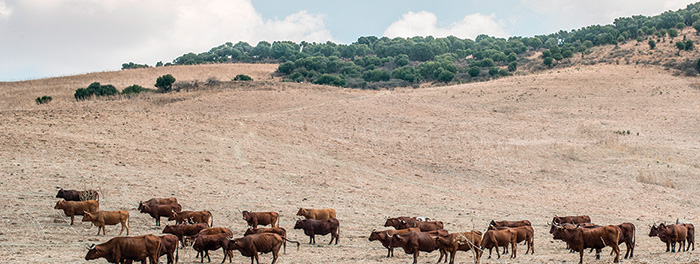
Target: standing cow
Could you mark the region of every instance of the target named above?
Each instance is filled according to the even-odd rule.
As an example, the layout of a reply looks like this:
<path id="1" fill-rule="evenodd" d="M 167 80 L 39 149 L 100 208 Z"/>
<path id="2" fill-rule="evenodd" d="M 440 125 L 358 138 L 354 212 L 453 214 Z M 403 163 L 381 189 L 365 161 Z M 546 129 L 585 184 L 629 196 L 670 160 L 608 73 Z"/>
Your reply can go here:
<path id="1" fill-rule="evenodd" d="M 443 257 L 447 258 L 446 252 L 439 247 L 435 238 L 438 234 L 432 235 L 427 232 L 413 231 L 402 235 L 396 234 L 392 236 L 392 242 L 396 245 L 401 246 L 406 254 L 413 254 L 413 264 L 417 264 L 417 260 L 420 251 L 427 252 L 431 252 L 435 250 L 439 250 L 440 254 L 439 263 Z"/>
<path id="2" fill-rule="evenodd" d="M 584 249 L 589 248 L 596 250 L 596 259 L 600 259 L 600 255 L 601 249 L 608 246 L 612 247 L 613 251 L 615 255 L 614 260 L 615 263 L 619 262 L 620 251 L 618 246 L 618 242 L 621 236 L 621 229 L 617 226 L 609 225 L 595 228 L 569 227 L 563 227 L 557 226 L 553 233 L 554 238 L 564 240 L 569 245 L 572 250 L 579 252 L 580 256 L 580 263 L 582 263 Z"/>
<path id="3" fill-rule="evenodd" d="M 91 260 L 100 258 L 104 258 L 111 263 L 121 263 L 125 261 L 144 261 L 148 258 L 150 264 L 157 264 L 159 256 L 159 248 L 162 240 L 158 237 L 153 235 L 144 235 L 146 236 L 128 237 L 115 237 L 104 243 L 90 246 L 85 258 L 87 260 Z"/>
<path id="4" fill-rule="evenodd" d="M 126 230 L 126 235 L 129 236 L 129 227 L 127 223 L 129 218 L 129 212 L 125 210 L 121 210 L 117 211 L 99 211 L 94 213 L 85 212 L 83 216 L 82 222 L 91 222 L 98 227 L 98 231 L 97 235 L 99 235 L 101 229 L 103 231 L 103 235 L 106 235 L 106 225 L 115 225 L 121 223 L 122 228 L 119 234 L 120 237 L 125 228 Z"/>
<path id="5" fill-rule="evenodd" d="M 310 241 L 309 244 L 315 244 L 315 235 L 324 235 L 331 234 L 331 239 L 329 245 L 335 240 L 335 244 L 338 244 L 339 234 L 339 221 L 333 217 L 333 219 L 321 220 L 310 219 L 298 220 L 297 221 L 293 229 L 304 229 L 304 234 L 310 237 Z"/>
<path id="6" fill-rule="evenodd" d="M 142 213 L 148 213 L 151 217 L 155 219 L 156 226 L 160 226 L 160 218 L 163 217 L 168 217 L 168 218 L 172 217 L 173 212 L 180 212 L 182 207 L 178 204 L 157 204 L 139 203 L 139 211 Z"/>
<path id="7" fill-rule="evenodd" d="M 330 208 L 324 209 L 314 209 L 300 208 L 297 213 L 296 215 L 299 216 L 303 216 L 306 218 L 304 219 L 309 219 L 324 220 L 332 218 L 336 218 L 336 213 L 335 209 Z"/>
<path id="8" fill-rule="evenodd" d="M 489 260 L 491 257 L 492 250 L 495 246 L 498 258 L 500 259 L 499 247 L 503 246 L 506 247 L 509 245 L 512 247 L 512 250 L 510 258 L 516 258 L 517 254 L 516 252 L 517 248 L 517 231 L 510 229 L 503 230 L 488 230 L 485 232 L 481 241 L 482 250 L 489 249 Z"/>
<path id="9" fill-rule="evenodd" d="M 248 226 L 255 228 L 259 225 L 271 225 L 271 227 L 279 227 L 278 222 L 277 224 L 279 218 L 279 214 L 275 212 L 257 212 L 241 211 L 243 219 L 247 222 Z"/>
<path id="10" fill-rule="evenodd" d="M 687 238 L 688 230 L 686 226 L 673 224 L 669 225 L 664 225 L 666 224 L 662 223 L 657 226 L 656 225 L 652 226 L 650 230 L 649 237 L 658 236 L 660 240 L 666 244 L 666 252 L 675 252 L 675 244 L 679 242 L 679 248 L 678 252 L 685 251 L 684 245 Z"/>
<path id="11" fill-rule="evenodd" d="M 272 264 L 276 262 L 279 255 L 278 253 L 281 246 L 286 239 L 281 237 L 277 234 L 273 233 L 260 233 L 256 234 L 252 234 L 229 241 L 227 248 L 229 250 L 237 250 L 244 256 L 251 258 L 251 264 L 255 261 L 259 264 L 259 253 L 267 253 L 272 252 L 273 256 Z M 299 248 L 299 243 L 297 242 L 297 251 Z"/>
<path id="12" fill-rule="evenodd" d="M 54 208 L 55 209 L 62 209 L 66 215 L 70 217 L 71 221 L 70 225 L 74 225 L 74 215 L 84 215 L 84 212 L 88 212 L 93 213 L 97 212 L 99 209 L 99 202 L 95 200 L 81 201 L 62 201 L 58 200 Z"/>
<path id="13" fill-rule="evenodd" d="M 527 245 L 527 249 L 525 253 L 531 252 L 531 254 L 534 254 L 534 229 L 530 226 L 524 225 L 526 226 L 510 227 L 497 227 L 490 225 L 487 230 L 498 230 L 511 229 L 517 232 L 517 236 L 516 243 L 519 243 L 525 241 Z M 503 253 L 506 254 L 508 253 L 508 249 L 507 245 L 504 249 Z"/>
<path id="14" fill-rule="evenodd" d="M 436 238 L 437 245 L 444 251 L 450 254 L 450 259 L 449 264 L 454 264 L 455 255 L 457 251 L 463 251 L 474 250 L 475 263 L 479 263 L 479 260 L 482 253 L 481 247 L 482 233 L 479 231 L 470 231 L 472 232 L 451 233 L 445 236 L 438 235 Z"/>
<path id="15" fill-rule="evenodd" d="M 407 228 L 409 229 L 394 230 L 372 231 L 369 237 L 369 241 L 380 241 L 384 247 L 388 250 L 387 254 L 387 258 L 394 256 L 393 251 L 393 246 L 391 242 L 393 235 L 398 234 L 406 234 L 412 231 L 421 231 L 417 228 Z"/>

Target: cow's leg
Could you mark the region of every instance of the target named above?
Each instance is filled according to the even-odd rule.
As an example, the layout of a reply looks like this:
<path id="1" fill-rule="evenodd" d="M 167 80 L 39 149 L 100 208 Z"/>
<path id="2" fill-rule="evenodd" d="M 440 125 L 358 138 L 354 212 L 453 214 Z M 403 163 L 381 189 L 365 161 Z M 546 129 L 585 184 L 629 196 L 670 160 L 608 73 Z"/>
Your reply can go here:
<path id="1" fill-rule="evenodd" d="M 273 255 L 273 262 L 272 260 L 271 264 L 275 264 L 279 254 L 278 253 L 278 248 L 272 251 Z"/>
<path id="2" fill-rule="evenodd" d="M 71 217 L 71 223 L 70 224 L 71 226 L 74 225 L 74 215 L 69 216 Z"/>
<path id="3" fill-rule="evenodd" d="M 615 243 L 612 243 L 611 247 L 612 246 L 615 253 L 614 263 L 615 263 L 619 262 L 620 250 L 619 245 Z"/>
<path id="4" fill-rule="evenodd" d="M 419 255 L 419 253 L 420 251 L 416 248 L 414 252 L 414 259 L 413 264 L 417 264 L 417 259 Z"/>
<path id="5" fill-rule="evenodd" d="M 515 240 L 513 240 L 511 244 L 512 244 L 512 253 L 511 258 L 516 258 L 517 256 L 517 244 Z"/>
<path id="6" fill-rule="evenodd" d="M 601 249 L 597 248 L 595 249 L 596 251 L 596 260 L 599 260 L 600 259 L 600 255 Z"/>
<path id="7" fill-rule="evenodd" d="M 496 251 L 498 259 L 500 259 L 500 255 L 501 256 L 498 249 L 498 246 L 496 246 Z"/>
<path id="8" fill-rule="evenodd" d="M 503 251 L 502 254 L 504 254 L 504 255 L 508 253 L 508 245 L 507 245 L 503 247 Z"/>
<path id="9" fill-rule="evenodd" d="M 579 264 L 582 264 L 583 255 L 584 253 L 584 249 L 582 248 L 581 247 L 579 251 L 580 255 L 580 260 Z"/>
<path id="10" fill-rule="evenodd" d="M 492 255 L 491 257 L 492 253 L 492 248 L 489 248 L 489 255 L 488 259 L 491 259 Z M 498 253 L 498 250 L 497 251 Z"/>

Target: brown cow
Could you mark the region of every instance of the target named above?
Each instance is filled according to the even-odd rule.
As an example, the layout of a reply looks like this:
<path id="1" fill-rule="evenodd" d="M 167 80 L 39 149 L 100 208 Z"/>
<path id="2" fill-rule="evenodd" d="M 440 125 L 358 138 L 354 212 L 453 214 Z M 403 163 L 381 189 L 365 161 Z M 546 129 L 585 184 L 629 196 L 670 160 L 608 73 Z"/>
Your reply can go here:
<path id="1" fill-rule="evenodd" d="M 286 241 L 287 235 L 286 229 L 285 229 L 281 227 L 277 227 L 273 228 L 248 228 L 244 234 L 244 236 L 245 236 L 253 234 L 266 233 L 271 233 L 278 234 L 281 238 L 285 239 L 285 240 L 283 244 L 284 252 L 286 255 Z M 300 244 L 298 243 L 300 242 L 288 240 L 290 241 L 290 242 Z"/>
<path id="2" fill-rule="evenodd" d="M 627 248 L 626 253 L 624 257 L 625 259 L 629 258 L 633 258 L 633 254 L 635 246 L 636 240 L 636 228 L 634 224 L 626 222 L 616 226 L 620 228 L 621 233 L 620 234 L 620 238 L 618 242 L 618 245 L 624 242 Z"/>
<path id="3" fill-rule="evenodd" d="M 82 201 L 95 200 L 99 200 L 99 194 L 97 191 L 93 190 L 77 191 L 79 190 L 65 190 L 61 188 L 59 188 L 59 190 L 56 196 L 56 198 L 62 198 L 67 201 Z"/>
<path id="4" fill-rule="evenodd" d="M 194 239 L 193 249 L 198 252 L 197 256 L 201 256 L 200 264 L 205 256 L 208 258 L 208 262 L 211 262 L 210 255 L 209 257 L 208 251 L 212 250 L 216 250 L 222 248 L 224 255 L 223 264 L 227 256 L 229 258 L 229 262 L 231 262 L 232 254 L 227 248 L 230 236 L 225 233 L 218 233 L 220 234 L 206 235 L 198 234 Z"/>
<path id="5" fill-rule="evenodd" d="M 303 216 L 306 218 L 304 219 L 309 219 L 324 220 L 332 218 L 336 218 L 336 213 L 335 209 L 330 208 L 324 209 L 316 209 L 300 208 L 297 213 L 296 215 L 299 216 Z"/>
<path id="6" fill-rule="evenodd" d="M 70 225 L 74 225 L 74 215 L 84 215 L 84 212 L 88 212 L 93 213 L 97 212 L 99 209 L 99 202 L 95 200 L 81 201 L 64 201 L 58 200 L 54 208 L 55 209 L 62 209 L 66 215 L 70 217 L 71 221 Z"/>
<path id="7" fill-rule="evenodd" d="M 512 229 L 517 232 L 517 236 L 516 243 L 519 243 L 525 241 L 528 247 L 525 253 L 531 252 L 531 254 L 534 254 L 534 229 L 530 226 L 508 227 L 495 227 L 490 224 L 488 230 L 497 230 Z M 504 249 L 504 254 L 508 254 L 508 248 L 507 245 Z"/>
<path id="8" fill-rule="evenodd" d="M 278 222 L 277 224 L 279 218 L 279 214 L 275 212 L 256 212 L 242 211 L 243 219 L 247 222 L 248 226 L 255 228 L 259 225 L 271 225 L 271 227 L 279 227 Z"/>
<path id="9" fill-rule="evenodd" d="M 394 230 L 372 231 L 369 237 L 369 241 L 380 241 L 384 247 L 388 249 L 387 258 L 393 256 L 393 247 L 391 243 L 392 236 L 396 234 L 405 234 L 412 231 L 421 231 L 417 228 L 407 228 L 409 229 Z"/>
<path id="10" fill-rule="evenodd" d="M 176 224 L 181 224 L 186 222 L 190 224 L 201 223 L 209 224 L 211 228 L 213 225 L 213 217 L 211 212 L 205 210 L 203 211 L 189 211 L 173 212 L 171 217 L 169 217 L 168 221 L 176 221 Z M 211 224 L 209 222 L 211 218 Z"/>
<path id="11" fill-rule="evenodd" d="M 562 216 L 564 217 L 555 216 L 552 221 L 552 224 L 558 224 L 560 225 L 564 223 L 576 224 L 587 223 L 591 223 L 591 219 L 589 216 L 585 215 L 581 215 L 579 216 Z"/>
<path id="12" fill-rule="evenodd" d="M 687 246 L 686 251 L 688 251 L 692 244 L 692 249 L 694 252 L 694 225 L 691 223 L 682 223 L 679 225 L 685 226 L 687 229 L 687 237 L 686 235 L 687 241 Z"/>
<path id="13" fill-rule="evenodd" d="M 237 250 L 244 256 L 251 258 L 251 264 L 252 264 L 254 260 L 259 264 L 259 253 L 267 253 L 272 252 L 273 256 L 272 264 L 276 262 L 279 250 L 284 241 L 294 242 L 296 241 L 290 241 L 282 237 L 275 233 L 260 233 L 258 234 L 252 234 L 229 241 L 227 249 L 230 250 Z M 297 242 L 297 250 L 299 250 L 299 243 Z"/>
<path id="14" fill-rule="evenodd" d="M 482 233 L 479 231 L 470 231 L 472 232 L 451 233 L 446 236 L 436 236 L 436 242 L 438 246 L 444 251 L 450 254 L 450 259 L 449 263 L 454 264 L 454 259 L 457 251 L 467 251 L 473 249 L 475 253 L 475 263 L 479 263 L 479 260 L 482 253 L 481 247 Z"/>
<path id="15" fill-rule="evenodd" d="M 139 202 L 139 205 L 144 204 L 152 205 L 157 204 L 178 204 L 178 200 L 177 199 L 173 197 L 168 197 L 170 198 L 153 198 L 148 200 L 144 202 Z"/>
<path id="16" fill-rule="evenodd" d="M 444 228 L 443 222 L 439 221 L 417 221 L 412 223 L 414 224 L 412 225 L 409 224 L 405 222 L 403 224 L 409 228 L 419 228 L 422 232 L 426 232 L 439 230 Z"/>
<path id="17" fill-rule="evenodd" d="M 182 207 L 178 204 L 154 204 L 150 205 L 145 203 L 139 205 L 139 211 L 142 213 L 147 213 L 155 219 L 156 226 L 160 226 L 160 218 L 164 216 L 170 218 L 174 212 L 180 212 Z"/>
<path id="18" fill-rule="evenodd" d="M 90 222 L 98 227 L 98 231 L 97 235 L 99 235 L 101 229 L 103 231 L 103 235 L 106 235 L 106 230 L 105 225 L 115 225 L 121 223 L 122 228 L 119 234 L 120 237 L 125 228 L 126 230 L 126 235 L 129 236 L 129 228 L 127 223 L 129 218 L 129 212 L 125 210 L 121 210 L 117 211 L 100 211 L 93 213 L 85 212 L 83 216 L 82 222 Z"/>
<path id="19" fill-rule="evenodd" d="M 554 238 L 564 240 L 574 251 L 578 251 L 580 255 L 580 263 L 582 263 L 584 249 L 588 248 L 592 248 L 596 250 L 596 259 L 600 259 L 600 253 L 601 249 L 607 246 L 611 246 L 615 254 L 614 263 L 619 262 L 620 251 L 618 246 L 618 242 L 621 236 L 621 231 L 619 227 L 612 225 L 593 228 L 587 228 L 577 227 L 573 228 L 569 227 L 556 227 L 553 233 Z"/>
<path id="20" fill-rule="evenodd" d="M 315 244 L 315 235 L 324 235 L 331 234 L 331 239 L 329 245 L 335 240 L 335 244 L 338 244 L 339 234 L 339 221 L 334 218 L 332 219 L 322 220 L 308 219 L 298 220 L 295 224 L 294 229 L 303 229 L 305 234 L 311 238 L 309 244 Z"/>
<path id="21" fill-rule="evenodd" d="M 393 227 L 397 230 L 410 228 L 415 227 L 416 223 L 422 221 L 415 217 L 407 217 L 401 216 L 403 217 L 389 218 L 387 219 L 384 225 L 385 227 L 389 227 L 389 226 Z"/>
<path id="22" fill-rule="evenodd" d="M 226 234 L 229 238 L 233 237 L 233 235 L 232 231 L 227 228 L 223 227 L 213 227 L 209 228 L 206 228 L 201 230 L 198 234 L 188 237 L 185 241 L 186 244 L 195 240 L 198 236 L 203 235 L 207 235 L 222 234 L 220 233 Z"/>
<path id="23" fill-rule="evenodd" d="M 527 226 L 531 226 L 531 222 L 527 220 L 513 221 L 498 221 L 492 220 L 490 223 L 491 226 L 498 227 L 514 227 Z"/>
<path id="24" fill-rule="evenodd" d="M 405 234 L 396 234 L 392 236 L 392 246 L 399 246 L 403 248 L 406 254 L 413 254 L 414 259 L 413 264 L 417 264 L 417 260 L 420 251 L 431 252 L 435 250 L 439 250 L 440 254 L 439 263 L 443 257 L 448 258 L 444 250 L 438 247 L 437 242 L 435 238 L 438 235 L 432 235 L 427 232 L 412 231 Z"/>
<path id="25" fill-rule="evenodd" d="M 662 223 L 657 226 L 656 225 L 652 226 L 650 230 L 649 237 L 658 236 L 661 241 L 665 243 L 667 247 L 666 252 L 675 252 L 675 244 L 679 242 L 679 252 L 685 250 L 684 245 L 687 238 L 688 230 L 686 226 L 673 224 L 669 225 L 664 225 L 666 224 Z"/>
<path id="26" fill-rule="evenodd" d="M 181 242 L 181 246 L 184 247 L 185 243 L 184 237 L 189 236 L 193 236 L 198 234 L 201 230 L 209 228 L 206 224 L 200 223 L 193 225 L 183 225 L 185 224 L 177 225 L 168 225 L 164 228 L 163 233 L 167 233 L 175 235 L 179 240 Z"/>
<path id="27" fill-rule="evenodd" d="M 146 236 L 126 237 L 115 237 L 104 243 L 97 245 L 92 245 L 84 258 L 87 260 L 91 260 L 100 258 L 104 258 L 111 263 L 120 263 L 123 261 L 129 261 L 133 260 L 140 261 L 144 261 L 148 258 L 150 264 L 157 264 L 159 258 L 158 253 L 161 240 L 159 237 L 152 235 L 144 235 Z"/>
<path id="28" fill-rule="evenodd" d="M 500 255 L 498 247 L 511 245 L 512 249 L 510 258 L 516 258 L 517 241 L 518 235 L 516 230 L 510 229 L 498 230 L 488 230 L 485 232 L 481 241 L 481 246 L 483 250 L 489 249 L 489 260 L 491 257 L 492 250 L 495 246 L 497 255 L 500 260 Z"/>
<path id="29" fill-rule="evenodd" d="M 178 258 L 179 253 L 178 246 L 178 237 L 174 235 L 164 235 L 159 237 L 161 240 L 160 244 L 161 246 L 159 250 L 159 257 L 167 254 L 167 264 L 172 264 L 178 262 Z"/>

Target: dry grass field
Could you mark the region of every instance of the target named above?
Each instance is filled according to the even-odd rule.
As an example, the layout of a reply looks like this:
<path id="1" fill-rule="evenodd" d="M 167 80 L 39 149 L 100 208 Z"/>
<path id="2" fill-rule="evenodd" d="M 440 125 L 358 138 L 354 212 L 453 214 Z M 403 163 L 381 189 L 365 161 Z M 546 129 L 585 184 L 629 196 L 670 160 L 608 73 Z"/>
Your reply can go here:
<path id="1" fill-rule="evenodd" d="M 381 228 L 387 216 L 426 216 L 444 221 L 448 231 L 485 230 L 490 219 L 516 220 L 529 219 L 535 227 L 535 255 L 523 255 L 525 247 L 521 246 L 516 260 L 481 258 L 482 263 L 576 263 L 579 255 L 567 253 L 563 242 L 550 239 L 547 223 L 553 216 L 588 214 L 596 224 L 636 223 L 638 229 L 635 258 L 623 263 L 699 263 L 700 252 L 664 253 L 665 247 L 657 238 L 647 237 L 651 223 L 681 219 L 697 222 L 700 215 L 700 83 L 696 78 L 675 76 L 660 68 L 629 65 L 605 65 L 583 66 L 499 79 L 494 81 L 443 87 L 366 91 L 268 81 L 275 65 L 237 65 L 195 66 L 118 71 L 12 83 L 0 83 L 0 191 L 0 263 L 85 263 L 86 243 L 101 243 L 118 234 L 119 227 L 107 226 L 107 236 L 96 236 L 96 228 L 81 222 L 71 228 L 62 212 L 53 209 L 57 186 L 69 189 L 99 189 L 101 210 L 130 210 L 131 235 L 161 233 L 149 216 L 136 212 L 138 201 L 156 197 L 176 196 L 185 210 L 211 210 L 215 226 L 226 226 L 240 237 L 246 227 L 238 210 L 278 211 L 290 237 L 303 243 L 300 252 L 290 249 L 278 263 L 411 263 L 412 257 L 397 249 L 395 258 L 385 259 L 386 250 L 378 243 L 366 240 L 371 230 Z M 233 85 L 207 90 L 74 102 L 72 93 L 94 81 L 115 85 L 119 90 L 134 83 L 152 87 L 156 77 L 170 72 L 179 80 L 229 79 L 242 72 L 262 81 L 244 87 Z M 291 230 L 298 207 L 336 208 L 340 222 L 340 245 L 326 245 L 329 236 L 317 238 L 319 245 L 311 245 L 300 230 Z M 180 250 L 180 263 L 199 263 L 192 248 Z M 611 263 L 607 248 L 599 261 L 586 251 L 585 263 Z M 34 97 L 51 94 L 55 101 L 45 105 L 35 105 Z M 434 263 L 438 252 L 421 253 L 419 263 Z M 457 263 L 472 263 L 471 253 L 458 253 Z M 221 250 L 211 253 L 213 262 L 222 261 Z M 247 263 L 249 259 L 235 254 L 234 262 Z M 272 255 L 265 254 L 261 260 L 269 264 Z M 104 259 L 90 263 L 107 263 Z"/>

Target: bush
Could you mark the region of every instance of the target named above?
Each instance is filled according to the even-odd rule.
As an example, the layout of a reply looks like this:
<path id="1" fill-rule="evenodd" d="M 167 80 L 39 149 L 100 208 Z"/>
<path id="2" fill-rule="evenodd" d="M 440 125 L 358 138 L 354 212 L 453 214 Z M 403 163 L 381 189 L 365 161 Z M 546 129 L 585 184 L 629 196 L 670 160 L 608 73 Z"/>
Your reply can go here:
<path id="1" fill-rule="evenodd" d="M 490 67 L 489 70 L 489 75 L 494 76 L 498 74 L 499 70 L 497 67 Z"/>
<path id="2" fill-rule="evenodd" d="M 167 74 L 157 78 L 155 86 L 156 87 L 158 88 L 158 92 L 164 93 L 165 92 L 169 92 L 172 90 L 172 86 L 175 81 L 175 79 L 171 74 Z"/>
<path id="3" fill-rule="evenodd" d="M 651 49 L 653 50 L 656 46 L 656 42 L 652 39 L 648 41 L 648 44 L 650 48 Z"/>
<path id="4" fill-rule="evenodd" d="M 513 72 L 517 70 L 517 62 L 511 62 L 508 66 L 508 71 Z"/>
<path id="5" fill-rule="evenodd" d="M 549 66 L 551 66 L 553 62 L 553 58 L 551 57 L 545 57 L 543 61 L 544 65 Z"/>
<path id="6" fill-rule="evenodd" d="M 417 78 L 416 69 L 410 66 L 403 66 L 403 67 L 395 69 L 392 73 L 392 77 L 397 79 L 404 80 L 408 82 L 413 83 Z"/>
<path id="7" fill-rule="evenodd" d="M 476 77 L 480 74 L 481 70 L 481 68 L 477 66 L 473 66 L 468 70 L 468 74 L 472 77 Z"/>
<path id="8" fill-rule="evenodd" d="M 365 81 L 369 82 L 388 81 L 391 77 L 391 75 L 389 71 L 379 70 L 369 70 L 364 72 L 362 77 Z"/>
<path id="9" fill-rule="evenodd" d="M 152 90 L 144 88 L 142 86 L 134 84 L 134 85 L 129 86 L 124 89 L 123 89 L 121 93 L 124 95 L 128 95 L 137 94 L 143 92 L 152 92 Z"/>
<path id="10" fill-rule="evenodd" d="M 38 97 L 35 99 L 35 103 L 36 101 L 37 105 L 39 105 L 48 103 L 52 101 L 52 97 L 50 96 L 41 96 L 43 97 Z"/>
<path id="11" fill-rule="evenodd" d="M 345 79 L 337 75 L 329 74 L 323 74 L 317 79 L 313 82 L 314 84 L 329 85 L 341 87 L 345 86 L 347 83 Z"/>
<path id="12" fill-rule="evenodd" d="M 447 70 L 442 69 L 438 75 L 437 80 L 441 82 L 448 83 L 454 79 L 455 74 Z"/>
<path id="13" fill-rule="evenodd" d="M 105 96 L 116 95 L 120 93 L 114 86 L 110 84 L 106 85 L 102 85 L 98 82 L 94 82 L 86 88 L 80 88 L 75 91 L 74 97 L 78 100 L 83 100 L 88 98 L 92 96 L 92 95 L 97 96 Z"/>
<path id="14" fill-rule="evenodd" d="M 253 81 L 253 77 L 252 79 L 250 76 L 242 74 L 239 74 L 234 77 L 233 81 Z"/>

